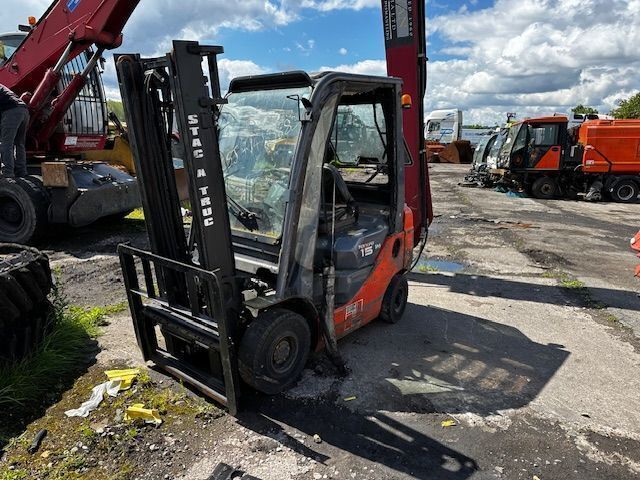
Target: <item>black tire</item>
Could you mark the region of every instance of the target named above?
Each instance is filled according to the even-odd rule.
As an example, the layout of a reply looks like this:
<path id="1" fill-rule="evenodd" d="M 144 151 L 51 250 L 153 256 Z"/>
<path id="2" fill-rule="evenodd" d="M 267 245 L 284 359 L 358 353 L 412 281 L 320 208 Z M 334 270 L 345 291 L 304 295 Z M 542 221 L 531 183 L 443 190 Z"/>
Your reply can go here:
<path id="1" fill-rule="evenodd" d="M 402 317 L 406 308 L 408 297 L 408 283 L 405 275 L 397 274 L 392 279 L 385 293 L 379 318 L 388 323 L 393 324 L 397 323 Z"/>
<path id="2" fill-rule="evenodd" d="M 640 194 L 640 189 L 637 182 L 631 179 L 622 179 L 613 185 L 611 189 L 611 196 L 614 201 L 622 203 L 633 203 L 637 201 Z"/>
<path id="3" fill-rule="evenodd" d="M 35 249 L 15 244 L 0 244 L 0 320 L 0 361 L 14 361 L 22 358 L 35 348 L 38 340 L 43 338 L 49 326 L 47 320 L 50 307 L 47 297 L 52 288 L 51 272 L 47 256 Z"/>
<path id="4" fill-rule="evenodd" d="M 46 190 L 40 181 L 35 176 L 15 179 L 0 179 L 0 242 L 25 244 L 38 237 L 47 223 L 49 200 Z"/>
<path id="5" fill-rule="evenodd" d="M 556 180 L 550 177 L 541 177 L 536 180 L 533 184 L 531 188 L 531 192 L 534 197 L 540 199 L 552 199 L 556 197 L 559 193 L 559 189 L 558 184 Z"/>
<path id="6" fill-rule="evenodd" d="M 310 350 L 311 333 L 307 321 L 303 316 L 286 309 L 274 309 L 260 314 L 257 319 L 250 324 L 241 340 L 238 354 L 240 377 L 249 385 L 256 390 L 271 395 L 283 392 L 297 380 L 305 366 Z"/>

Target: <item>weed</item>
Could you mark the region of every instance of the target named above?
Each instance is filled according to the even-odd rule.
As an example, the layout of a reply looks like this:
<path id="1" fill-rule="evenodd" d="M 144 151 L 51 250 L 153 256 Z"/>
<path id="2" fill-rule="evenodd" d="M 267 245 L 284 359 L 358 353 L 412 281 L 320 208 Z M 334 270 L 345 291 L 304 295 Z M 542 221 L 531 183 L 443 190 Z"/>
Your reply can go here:
<path id="1" fill-rule="evenodd" d="M 560 280 L 560 286 L 564 288 L 580 290 L 586 288 L 585 284 L 582 281 L 574 279 L 563 278 L 561 279 Z"/>
<path id="2" fill-rule="evenodd" d="M 608 321 L 611 323 L 615 323 L 615 324 L 619 323 L 619 321 L 617 317 L 615 315 L 611 314 L 607 314 L 606 317 L 607 321 Z"/>
<path id="3" fill-rule="evenodd" d="M 96 439 L 97 435 L 97 433 L 90 427 L 86 424 L 82 424 L 78 429 L 78 431 L 84 438 L 85 442 L 91 442 Z"/>
<path id="4" fill-rule="evenodd" d="M 128 429 L 125 432 L 125 438 L 129 440 L 133 440 L 136 439 L 139 434 L 139 432 L 137 428 L 133 427 Z"/>
<path id="5" fill-rule="evenodd" d="M 439 269 L 436 267 L 432 265 L 426 264 L 428 265 L 420 265 L 418 266 L 418 270 L 423 273 L 431 272 L 436 273 L 434 272 L 439 272 Z"/>
<path id="6" fill-rule="evenodd" d="M 100 331 L 98 327 L 104 326 L 107 324 L 106 319 L 107 317 L 124 311 L 127 307 L 126 301 L 115 305 L 101 307 L 85 308 L 73 306 L 67 307 L 66 314 L 74 320 L 87 328 L 87 332 L 93 337 L 99 336 Z"/>
<path id="7" fill-rule="evenodd" d="M 13 470 L 3 470 L 0 474 L 0 480 L 22 480 L 28 478 L 28 471 L 21 469 L 17 469 Z"/>

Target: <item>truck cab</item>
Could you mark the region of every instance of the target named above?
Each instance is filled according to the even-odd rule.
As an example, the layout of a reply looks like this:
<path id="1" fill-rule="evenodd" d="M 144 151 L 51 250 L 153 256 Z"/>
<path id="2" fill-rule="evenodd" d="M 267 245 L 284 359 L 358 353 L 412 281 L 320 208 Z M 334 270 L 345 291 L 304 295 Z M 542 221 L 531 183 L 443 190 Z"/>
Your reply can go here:
<path id="1" fill-rule="evenodd" d="M 515 172 L 540 171 L 557 171 L 567 168 L 575 167 L 573 159 L 578 157 L 570 156 L 564 157 L 568 145 L 567 125 L 568 121 L 566 117 L 543 117 L 535 119 L 530 119 L 516 124 L 511 127 L 500 153 L 499 162 L 504 168 L 508 168 Z"/>
<path id="2" fill-rule="evenodd" d="M 9 59 L 17 49 L 22 42 L 26 36 L 26 34 L 22 32 L 15 32 L 9 33 L 0 34 L 0 67 L 6 63 L 7 59 Z"/>
<path id="3" fill-rule="evenodd" d="M 435 142 L 443 144 L 449 144 L 462 138 L 462 111 L 457 109 L 433 110 L 425 120 L 425 137 L 428 142 Z"/>

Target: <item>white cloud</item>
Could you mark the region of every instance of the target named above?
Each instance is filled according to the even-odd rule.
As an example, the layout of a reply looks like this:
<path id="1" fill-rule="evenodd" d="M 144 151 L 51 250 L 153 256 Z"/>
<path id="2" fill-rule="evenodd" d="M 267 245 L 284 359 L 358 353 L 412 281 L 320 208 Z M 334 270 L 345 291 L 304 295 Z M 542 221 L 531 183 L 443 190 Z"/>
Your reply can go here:
<path id="1" fill-rule="evenodd" d="M 345 56 L 348 54 L 348 50 L 345 48 L 343 47 L 339 49 L 338 52 L 340 55 Z"/>
<path id="2" fill-rule="evenodd" d="M 315 40 L 311 39 L 309 39 L 305 41 L 307 42 L 296 42 L 295 45 L 298 50 L 305 56 L 309 56 L 311 54 L 315 47 Z"/>
<path id="3" fill-rule="evenodd" d="M 320 67 L 320 71 L 338 71 L 350 73 L 369 75 L 378 75 L 382 76 L 386 75 L 386 62 L 381 60 L 366 60 L 352 64 L 344 64 L 333 67 L 325 66 Z"/>
<path id="4" fill-rule="evenodd" d="M 502 121 L 504 112 L 517 111 L 522 116 L 566 110 L 578 103 L 592 105 L 602 111 L 608 111 L 616 101 L 640 90 L 640 0 L 496 0 L 491 7 L 478 10 L 465 7 L 454 12 L 443 2 L 429 0 L 428 23 L 430 45 L 444 43 L 438 53 L 456 57 L 447 61 L 429 62 L 427 109 L 456 106 L 463 108 L 468 122 Z M 380 0 L 246 0 L 239 2 L 224 0 L 142 0 L 125 29 L 125 42 L 122 51 L 135 51 L 147 55 L 161 54 L 169 50 L 171 38 L 180 38 L 215 42 L 221 31 L 227 29 L 253 31 L 279 28 L 303 19 L 310 9 L 322 12 L 342 10 L 380 9 Z M 4 14 L 0 18 L 0 31 L 12 31 L 30 15 L 42 15 L 51 0 L 2 0 Z M 364 60 L 358 63 L 339 65 L 333 68 L 367 74 L 385 74 L 385 63 L 380 60 Z M 267 69 L 260 65 L 259 47 L 253 60 L 227 60 L 228 73 L 244 71 L 258 74 Z M 306 39 L 290 49 L 313 58 L 316 42 Z M 113 65 L 108 64 L 105 80 L 109 94 L 116 92 Z M 467 4 L 477 6 L 476 0 L 469 0 Z M 340 49 L 335 58 L 345 55 Z"/>
<path id="5" fill-rule="evenodd" d="M 462 58 L 443 62 L 430 62 L 429 67 L 427 109 L 455 105 L 466 111 L 465 123 L 502 121 L 505 111 L 517 111 L 520 117 L 567 111 L 578 103 L 592 105 L 604 112 L 610 111 L 617 99 L 627 96 L 640 88 L 640 0 L 497 0 L 492 7 L 471 12 L 460 11 L 439 16 L 428 22 L 431 35 L 438 34 L 448 44 L 438 52 Z"/>
<path id="6" fill-rule="evenodd" d="M 359 10 L 371 7 L 380 8 L 380 0 L 303 0 L 301 3 L 301 7 L 306 8 L 311 8 L 322 11 L 328 11 L 344 9 Z"/>
<path id="7" fill-rule="evenodd" d="M 221 86 L 223 90 L 227 89 L 231 79 L 242 76 L 263 74 L 268 72 L 270 70 L 257 64 L 252 61 L 244 60 L 230 60 L 222 57 L 218 62 L 218 66 Z"/>

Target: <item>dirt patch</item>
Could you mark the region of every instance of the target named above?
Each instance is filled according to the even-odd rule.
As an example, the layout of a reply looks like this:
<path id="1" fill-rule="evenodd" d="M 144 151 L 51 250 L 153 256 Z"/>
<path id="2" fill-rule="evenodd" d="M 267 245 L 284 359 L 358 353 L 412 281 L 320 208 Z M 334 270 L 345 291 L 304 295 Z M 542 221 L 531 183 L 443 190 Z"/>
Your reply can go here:
<path id="1" fill-rule="evenodd" d="M 144 374 L 133 388 L 120 394 L 115 398 L 106 397 L 100 406 L 86 418 L 67 418 L 63 412 L 76 407 L 89 398 L 92 387 L 106 380 L 102 367 L 94 366 L 41 418 L 30 425 L 22 435 L 8 446 L 0 466 L 0 472 L 13 472 L 13 479 L 38 478 L 63 479 L 83 478 L 104 479 L 153 478 L 176 478 L 192 464 L 195 458 L 207 451 L 207 439 L 219 436 L 220 432 L 208 433 L 225 413 L 199 397 L 192 395 L 182 387 L 171 382 Z M 124 420 L 124 413 L 127 407 L 139 403 L 158 410 L 164 422 L 159 427 Z M 27 448 L 37 433 L 44 428 L 48 433 L 36 454 L 27 453 Z M 113 364 L 112 369 L 125 367 Z"/>
<path id="2" fill-rule="evenodd" d="M 543 250 L 535 249 L 524 249 L 520 252 L 526 255 L 530 258 L 537 263 L 547 267 L 558 266 L 571 266 L 574 264 L 556 253 Z"/>

